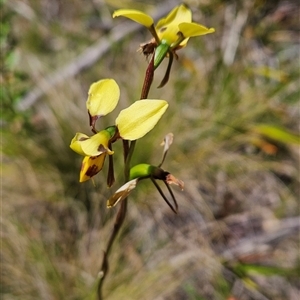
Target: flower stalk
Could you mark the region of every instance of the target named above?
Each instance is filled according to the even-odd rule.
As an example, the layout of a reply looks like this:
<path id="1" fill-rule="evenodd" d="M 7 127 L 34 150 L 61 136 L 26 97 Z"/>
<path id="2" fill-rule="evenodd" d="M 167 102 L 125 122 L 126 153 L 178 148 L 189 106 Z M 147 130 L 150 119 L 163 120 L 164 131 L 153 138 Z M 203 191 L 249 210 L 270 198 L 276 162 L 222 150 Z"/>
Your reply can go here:
<path id="1" fill-rule="evenodd" d="M 106 249 L 103 254 L 103 258 L 101 268 L 99 273 L 100 275 L 97 292 L 98 296 L 98 300 L 103 300 L 102 290 L 103 284 L 108 272 L 109 268 L 109 263 L 108 259 L 111 249 L 116 238 L 124 222 L 126 216 L 128 203 L 128 195 L 121 203 L 120 207 L 117 214 L 114 225 L 113 230 L 110 236 Z M 131 159 L 133 155 L 136 143 L 136 140 L 131 141 L 129 146 L 129 140 L 123 140 L 123 144 L 124 168 L 124 172 L 125 182 L 129 181 L 130 165 Z M 153 81 L 154 75 L 154 54 L 149 63 L 146 71 L 143 85 L 140 99 L 147 99 Z"/>
<path id="2" fill-rule="evenodd" d="M 170 184 L 178 185 L 183 191 L 184 183 L 165 170 L 161 168 L 173 139 L 173 133 L 168 133 L 163 143 L 164 147 L 162 159 L 160 165 L 151 165 L 147 163 L 142 163 L 131 167 L 131 160 L 134 153 L 137 139 L 141 138 L 154 128 L 168 107 L 168 103 L 164 100 L 156 99 L 148 99 L 148 95 L 153 82 L 154 73 L 165 58 L 169 59 L 165 74 L 158 88 L 162 87 L 168 82 L 174 58 L 178 59 L 177 51 L 186 46 L 189 38 L 213 33 L 214 29 L 192 22 L 192 11 L 185 5 L 178 5 L 169 14 L 155 25 L 152 17 L 140 11 L 132 9 L 119 9 L 113 13 L 113 17 L 124 16 L 146 27 L 152 35 L 152 39 L 148 42 L 140 45 L 141 52 L 150 60 L 146 70 L 143 85 L 141 91 L 140 99 L 121 111 L 116 119 L 115 124 L 99 131 L 96 127 L 98 120 L 111 112 L 117 106 L 120 96 L 120 89 L 114 79 L 101 79 L 90 86 L 86 103 L 89 119 L 89 123 L 93 136 L 78 132 L 71 141 L 70 148 L 80 155 L 84 156 L 79 177 L 80 182 L 87 181 L 101 171 L 106 160 L 108 160 L 107 186 L 110 187 L 115 183 L 113 157 L 115 155 L 112 144 L 121 139 L 123 147 L 124 173 L 125 184 L 114 193 L 107 201 L 107 207 L 112 207 L 120 203 L 119 209 L 116 215 L 114 226 L 103 254 L 103 258 L 100 270 L 97 291 L 98 300 L 103 300 L 103 284 L 109 269 L 109 256 L 113 245 L 126 217 L 129 193 L 134 190 L 140 181 L 150 179 L 161 196 L 174 213 L 178 213 L 178 205 Z M 161 188 L 157 181 L 162 181 L 166 188 Z M 165 195 L 163 189 L 167 189 L 169 196 Z"/>

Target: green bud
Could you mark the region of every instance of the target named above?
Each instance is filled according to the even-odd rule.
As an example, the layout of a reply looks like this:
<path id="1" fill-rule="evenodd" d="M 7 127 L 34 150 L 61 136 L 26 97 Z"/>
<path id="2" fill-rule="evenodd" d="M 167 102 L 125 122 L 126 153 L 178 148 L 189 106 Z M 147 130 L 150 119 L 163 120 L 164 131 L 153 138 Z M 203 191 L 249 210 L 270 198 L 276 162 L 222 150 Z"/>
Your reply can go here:
<path id="1" fill-rule="evenodd" d="M 137 178 L 148 177 L 150 177 L 153 166 L 152 166 L 148 164 L 138 164 L 140 165 L 136 165 L 130 169 L 130 174 L 129 176 L 130 180 Z"/>
<path id="2" fill-rule="evenodd" d="M 130 169 L 130 180 L 137 178 L 147 178 L 151 177 L 155 179 L 165 180 L 168 173 L 161 169 L 161 168 L 147 164 L 138 164 Z"/>

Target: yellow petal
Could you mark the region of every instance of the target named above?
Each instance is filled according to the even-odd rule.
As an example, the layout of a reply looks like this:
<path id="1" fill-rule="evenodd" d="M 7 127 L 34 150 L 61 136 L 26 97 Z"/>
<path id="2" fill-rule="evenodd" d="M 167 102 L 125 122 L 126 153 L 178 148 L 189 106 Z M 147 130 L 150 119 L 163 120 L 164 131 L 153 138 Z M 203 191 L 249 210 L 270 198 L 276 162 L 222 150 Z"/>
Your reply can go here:
<path id="1" fill-rule="evenodd" d="M 182 23 L 180 24 L 179 25 L 179 29 L 183 36 L 187 38 L 197 36 L 204 35 L 215 32 L 215 29 L 213 28 L 208 28 L 202 25 L 195 23 Z"/>
<path id="2" fill-rule="evenodd" d="M 122 110 L 116 120 L 116 124 L 119 130 L 120 135 L 123 139 L 130 140 L 134 140 L 138 139 L 142 137 L 150 131 L 155 126 L 166 110 L 169 104 L 164 100 L 155 100 L 147 99 L 137 101 L 130 106 L 126 109 Z"/>
<path id="3" fill-rule="evenodd" d="M 179 36 L 178 37 L 179 28 L 179 24 L 185 22 L 190 23 L 192 20 L 192 14 L 190 9 L 184 5 L 181 5 L 176 7 L 168 14 L 166 18 L 162 19 L 157 23 L 156 28 L 157 33 L 160 40 L 170 45 L 176 42 Z"/>
<path id="4" fill-rule="evenodd" d="M 118 84 L 112 79 L 104 79 L 97 82 L 93 83 L 90 87 L 86 104 L 87 109 L 92 117 L 96 116 L 100 117 L 106 115 L 112 111 L 116 106 L 119 100 L 120 94 L 120 90 Z"/>
<path id="5" fill-rule="evenodd" d="M 106 154 L 107 153 L 104 153 L 100 155 L 95 157 L 91 157 L 87 156 L 83 159 L 81 168 L 79 181 L 82 182 L 89 180 L 91 178 L 99 172 L 102 168 L 105 160 Z"/>
<path id="6" fill-rule="evenodd" d="M 70 146 L 71 149 L 77 153 L 84 156 L 86 155 L 82 149 L 81 144 L 82 141 L 89 139 L 90 138 L 86 135 L 82 133 L 76 133 L 75 137 L 72 140 Z"/>
<path id="7" fill-rule="evenodd" d="M 159 20 L 156 26 L 156 29 L 159 29 L 172 23 L 179 24 L 185 22 L 191 22 L 192 20 L 192 15 L 191 11 L 188 7 L 183 4 L 181 4 L 173 9 L 166 17 Z"/>
<path id="8" fill-rule="evenodd" d="M 88 139 L 85 140 L 80 142 L 82 151 L 83 151 L 86 156 L 97 156 L 103 153 L 113 154 L 113 150 L 112 152 L 108 147 L 108 143 L 111 136 L 109 132 L 105 130 L 102 130 Z"/>
<path id="9" fill-rule="evenodd" d="M 154 22 L 152 18 L 148 15 L 140 11 L 132 9 L 119 9 L 113 13 L 113 18 L 121 16 L 126 17 L 140 24 L 146 26 L 144 27 L 150 28 L 153 24 Z"/>
<path id="10" fill-rule="evenodd" d="M 190 38 L 188 38 L 184 39 L 179 45 L 179 48 L 181 48 L 185 47 L 189 39 Z"/>

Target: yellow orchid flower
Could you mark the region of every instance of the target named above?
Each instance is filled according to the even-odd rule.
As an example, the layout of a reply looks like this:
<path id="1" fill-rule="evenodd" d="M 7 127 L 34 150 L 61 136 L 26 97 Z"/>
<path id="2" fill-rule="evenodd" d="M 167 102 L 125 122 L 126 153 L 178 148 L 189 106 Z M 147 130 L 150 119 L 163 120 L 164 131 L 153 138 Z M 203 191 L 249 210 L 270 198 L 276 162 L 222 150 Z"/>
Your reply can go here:
<path id="1" fill-rule="evenodd" d="M 114 153 L 108 148 L 109 141 L 112 137 L 110 132 L 107 130 L 102 130 L 96 134 L 91 137 L 88 137 L 87 135 L 80 133 L 76 133 L 75 137 L 71 140 L 70 148 L 77 153 L 81 155 L 88 156 L 97 156 L 103 153 L 107 153 L 107 154 L 111 155 Z"/>
<path id="2" fill-rule="evenodd" d="M 137 101 L 127 108 L 121 111 L 116 120 L 116 125 L 117 129 L 113 126 L 99 132 L 90 137 L 82 133 L 76 133 L 75 137 L 71 140 L 70 148 L 77 153 L 84 156 L 97 156 L 103 153 L 111 155 L 115 152 L 109 149 L 109 142 L 116 132 L 118 130 L 120 138 L 128 140 L 136 140 L 142 137 L 153 129 L 168 107 L 168 103 L 164 100 L 150 99 L 146 99 Z"/>
<path id="3" fill-rule="evenodd" d="M 70 148 L 77 153 L 81 155 L 85 156 L 82 162 L 79 181 L 82 182 L 86 181 L 101 171 L 107 154 L 111 155 L 115 152 L 109 149 L 109 142 L 112 137 L 113 133 L 109 130 L 103 130 L 90 137 L 82 133 L 76 133 L 75 137 L 71 140 Z"/>
<path id="4" fill-rule="evenodd" d="M 184 5 L 180 5 L 180 6 L 175 7 L 166 17 L 158 21 L 158 22 L 155 28 L 160 41 L 169 45 L 172 46 L 172 44 L 176 43 L 179 37 L 178 33 L 179 31 L 179 25 L 182 23 L 187 23 L 187 24 L 192 22 L 192 15 L 191 10 Z M 182 40 L 181 46 L 185 45 L 186 44 L 188 39 L 184 39 L 184 44 Z"/>
<path id="5" fill-rule="evenodd" d="M 142 137 L 152 130 L 164 113 L 168 107 L 168 103 L 164 100 L 152 99 L 145 99 L 143 100 L 138 100 L 129 107 L 121 111 L 116 120 L 116 128 L 113 126 L 101 131 L 90 137 L 82 133 L 76 133 L 75 137 L 71 140 L 70 148 L 78 154 L 86 156 L 97 156 L 105 152 L 110 155 L 114 154 L 108 147 L 110 139 L 114 136 L 117 130 L 118 130 L 120 138 L 128 140 L 136 140 Z"/>
<path id="6" fill-rule="evenodd" d="M 192 22 L 192 14 L 190 9 L 186 5 L 182 4 L 173 9 L 166 17 L 159 20 L 156 26 L 155 26 L 152 18 L 148 15 L 138 10 L 126 9 L 119 9 L 113 13 L 113 18 L 121 16 L 128 18 L 147 27 L 155 39 L 141 46 L 141 48 L 145 55 L 149 55 L 156 47 L 155 53 L 154 66 L 156 69 L 167 55 L 173 56 L 173 52 L 183 47 L 185 47 L 190 37 L 203 35 L 215 32 L 215 28 L 208 28 L 202 25 Z"/>
<path id="7" fill-rule="evenodd" d="M 115 107 L 119 99 L 120 93 L 117 83 L 112 79 L 104 79 L 92 84 L 89 91 L 89 97 L 87 101 L 87 108 L 92 122 L 92 129 L 95 134 L 90 137 L 82 133 L 76 133 L 70 144 L 70 148 L 77 153 L 85 157 L 82 163 L 82 168 L 80 174 L 80 182 L 86 181 L 98 173 L 102 169 L 106 155 L 112 155 L 115 153 L 111 149 L 111 144 L 119 138 L 132 141 L 142 137 L 153 129 L 168 107 L 168 103 L 164 100 L 152 99 L 146 99 L 137 101 L 127 108 L 121 111 L 115 122 L 115 126 L 110 126 L 103 130 L 97 132 L 95 128 L 95 122 L 98 117 L 105 115 L 112 111 Z M 112 182 L 111 178 L 107 182 Z"/>

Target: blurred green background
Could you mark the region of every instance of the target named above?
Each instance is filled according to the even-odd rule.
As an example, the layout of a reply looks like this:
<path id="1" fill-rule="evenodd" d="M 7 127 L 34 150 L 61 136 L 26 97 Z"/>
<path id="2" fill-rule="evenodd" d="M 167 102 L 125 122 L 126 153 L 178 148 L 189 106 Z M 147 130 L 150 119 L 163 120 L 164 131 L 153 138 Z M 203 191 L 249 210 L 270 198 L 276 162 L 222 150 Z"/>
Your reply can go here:
<path id="1" fill-rule="evenodd" d="M 193 20 L 217 30 L 214 34 L 191 39 L 187 47 L 179 52 L 179 60 L 174 63 L 169 83 L 163 89 L 156 89 L 164 75 L 166 62 L 157 70 L 149 97 L 169 100 L 170 107 L 155 129 L 137 143 L 133 162 L 159 164 L 162 153 L 161 142 L 165 134 L 173 131 L 175 138 L 163 167 L 185 183 L 185 190 L 173 189 L 179 205 L 179 215 L 174 215 L 150 182 L 142 182 L 130 197 L 127 218 L 110 257 L 110 271 L 104 286 L 104 299 L 232 299 L 296 299 L 300 289 L 299 274 L 299 106 L 299 1 L 261 0 L 249 1 L 191 0 L 186 2 L 193 11 Z M 168 13 L 179 1 L 149 1 L 89 0 L 85 1 L 39 0 L 1 0 L 1 124 L 2 128 L 1 275 L 1 299 L 95 299 L 97 280 L 103 254 L 118 208 L 106 209 L 106 200 L 123 182 L 121 145 L 115 145 L 116 184 L 109 190 L 106 186 L 106 170 L 95 177 L 95 185 L 91 182 L 79 184 L 78 180 L 81 158 L 69 149 L 70 141 L 77 130 L 90 135 L 85 103 L 89 84 L 103 78 L 114 78 L 121 87 L 121 99 L 116 110 L 103 119 L 101 126 L 111 125 L 120 110 L 139 98 L 147 63 L 146 59 L 136 51 L 140 44 L 149 40 L 151 35 L 142 27 L 131 28 L 132 22 L 121 18 L 112 20 L 111 14 L 117 8 L 137 8 L 158 17 Z"/>

